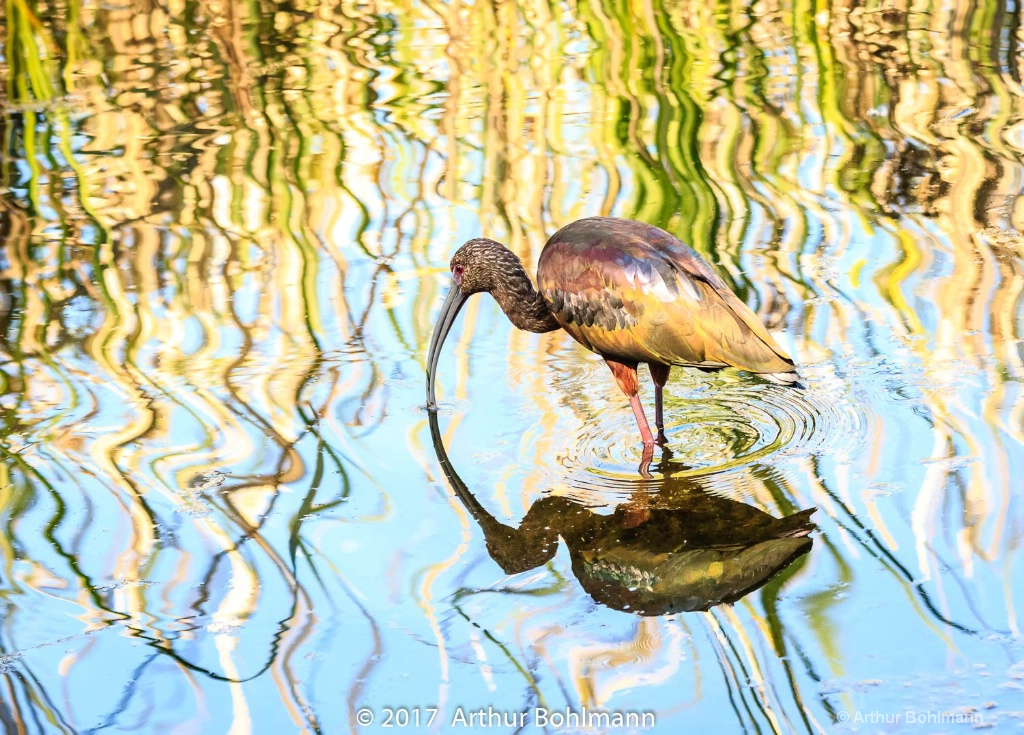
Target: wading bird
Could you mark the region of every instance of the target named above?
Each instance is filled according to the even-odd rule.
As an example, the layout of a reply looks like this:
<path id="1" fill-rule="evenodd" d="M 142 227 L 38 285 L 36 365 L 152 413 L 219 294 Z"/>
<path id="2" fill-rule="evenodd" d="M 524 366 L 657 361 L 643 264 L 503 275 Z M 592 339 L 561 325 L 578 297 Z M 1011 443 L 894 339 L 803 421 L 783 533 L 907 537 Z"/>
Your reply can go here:
<path id="1" fill-rule="evenodd" d="M 794 364 L 755 315 L 698 253 L 665 231 L 643 222 L 594 216 L 566 225 L 550 238 L 540 256 L 535 290 L 519 257 L 499 243 L 484 238 L 467 241 L 454 255 L 449 266 L 455 280 L 443 305 L 429 348 L 427 368 L 428 410 L 436 411 L 434 384 L 439 352 L 456 316 L 470 295 L 489 291 L 514 325 L 520 329 L 541 333 L 562 328 L 585 347 L 603 357 L 630 403 L 646 449 L 655 443 L 638 396 L 637 364 L 648 363 L 655 388 L 657 441 L 664 442 L 663 391 L 672 366 L 695 367 L 709 372 L 732 366 L 782 384 L 797 383 Z"/>

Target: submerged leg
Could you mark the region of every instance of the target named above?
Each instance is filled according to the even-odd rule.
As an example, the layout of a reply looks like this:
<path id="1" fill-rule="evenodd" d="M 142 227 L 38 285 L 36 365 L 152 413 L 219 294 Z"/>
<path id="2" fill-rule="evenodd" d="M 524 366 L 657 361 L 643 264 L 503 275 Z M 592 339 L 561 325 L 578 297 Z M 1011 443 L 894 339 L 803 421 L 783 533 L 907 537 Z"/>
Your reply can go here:
<path id="1" fill-rule="evenodd" d="M 651 432 L 638 396 L 637 363 L 623 363 L 605 357 L 606 362 L 611 370 L 620 388 L 629 398 L 641 435 L 642 440 L 645 445 L 652 445 L 656 442 Z"/>
<path id="2" fill-rule="evenodd" d="M 655 385 L 656 419 L 656 427 L 658 431 L 657 440 L 659 444 L 667 444 L 667 438 L 664 432 L 663 403 L 663 388 L 668 380 L 671 366 L 654 363 L 649 364 L 652 379 Z"/>
<path id="3" fill-rule="evenodd" d="M 645 479 L 653 479 L 653 476 L 650 471 L 650 466 L 652 462 L 654 445 L 653 443 L 644 443 L 643 447 L 641 460 L 638 469 L 638 474 Z"/>

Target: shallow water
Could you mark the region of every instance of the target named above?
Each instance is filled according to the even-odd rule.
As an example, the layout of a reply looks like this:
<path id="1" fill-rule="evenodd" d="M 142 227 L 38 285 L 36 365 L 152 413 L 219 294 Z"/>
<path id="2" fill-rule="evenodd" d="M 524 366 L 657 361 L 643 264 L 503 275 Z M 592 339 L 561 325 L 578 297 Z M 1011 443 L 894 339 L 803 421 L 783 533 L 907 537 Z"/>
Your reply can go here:
<path id="1" fill-rule="evenodd" d="M 1024 33 L 1015 3 L 902 3 L 304 4 L 9 2 L 0 29 L 0 319 L 1 717 L 7 732 L 269 732 L 483 731 L 479 709 L 513 719 L 488 731 L 577 731 L 543 715 L 587 710 L 651 716 L 637 724 L 597 724 L 589 732 L 952 732 L 979 725 L 1018 730 L 1024 721 L 1021 555 L 1024 460 L 1024 163 Z M 731 372 L 709 375 L 674 369 L 666 400 L 669 442 L 643 477 L 634 420 L 605 366 L 562 333 L 517 333 L 488 296 L 471 299 L 441 355 L 437 424 L 423 411 L 425 354 L 456 246 L 481 234 L 506 242 L 533 269 L 548 234 L 569 221 L 596 213 L 641 219 L 668 229 L 708 257 L 797 360 L 805 389 L 796 392 Z M 802 518 L 779 520 L 816 507 L 809 545 Z"/>

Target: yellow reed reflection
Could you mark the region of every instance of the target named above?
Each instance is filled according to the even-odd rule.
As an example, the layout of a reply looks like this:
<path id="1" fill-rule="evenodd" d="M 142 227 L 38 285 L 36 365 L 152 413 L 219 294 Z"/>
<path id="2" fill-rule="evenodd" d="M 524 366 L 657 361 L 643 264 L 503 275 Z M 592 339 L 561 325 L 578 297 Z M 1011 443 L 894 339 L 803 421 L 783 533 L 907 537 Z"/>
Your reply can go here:
<path id="1" fill-rule="evenodd" d="M 354 731 L 359 708 L 387 704 L 401 681 L 422 705 L 481 704 L 653 708 L 666 729 L 685 722 L 769 731 L 828 731 L 844 710 L 897 708 L 896 690 L 934 708 L 983 705 L 995 685 L 1016 682 L 1020 621 L 1018 482 L 1024 460 L 1022 289 L 1024 50 L 1020 8 L 1008 2 L 683 2 L 279 4 L 7 1 L 0 33 L 0 492 L 1 652 L 8 729 L 27 732 L 184 727 L 217 731 Z M 778 518 L 815 505 L 821 532 L 805 562 L 732 608 L 642 621 L 592 604 L 564 556 L 507 578 L 484 552 L 484 540 L 443 487 L 420 407 L 423 358 L 451 253 L 479 233 L 505 241 L 532 268 L 548 234 L 575 218 L 596 213 L 640 218 L 668 229 L 707 255 L 799 360 L 808 390 L 795 398 L 735 377 L 676 376 L 669 399 L 672 479 L 697 482 Z M 513 525 L 552 487 L 593 509 L 619 504 L 639 458 L 609 375 L 563 336 L 516 334 L 488 302 L 465 314 L 452 368 L 442 375 L 445 442 L 496 518 Z M 1017 695 L 1010 686 L 998 698 L 1007 711 Z M 911 640 L 914 660 L 893 656 Z M 1001 708 L 987 722 L 1011 722 Z"/>

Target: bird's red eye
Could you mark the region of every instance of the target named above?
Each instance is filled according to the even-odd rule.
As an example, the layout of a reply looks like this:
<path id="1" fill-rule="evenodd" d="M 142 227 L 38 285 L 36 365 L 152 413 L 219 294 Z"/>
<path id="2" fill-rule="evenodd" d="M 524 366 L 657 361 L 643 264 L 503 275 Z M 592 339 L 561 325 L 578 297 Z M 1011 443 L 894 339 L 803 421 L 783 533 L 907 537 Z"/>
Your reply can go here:
<path id="1" fill-rule="evenodd" d="M 456 264 L 458 265 L 453 266 L 452 271 L 454 276 L 459 277 L 463 275 L 464 270 L 464 266 L 460 264 Z"/>

